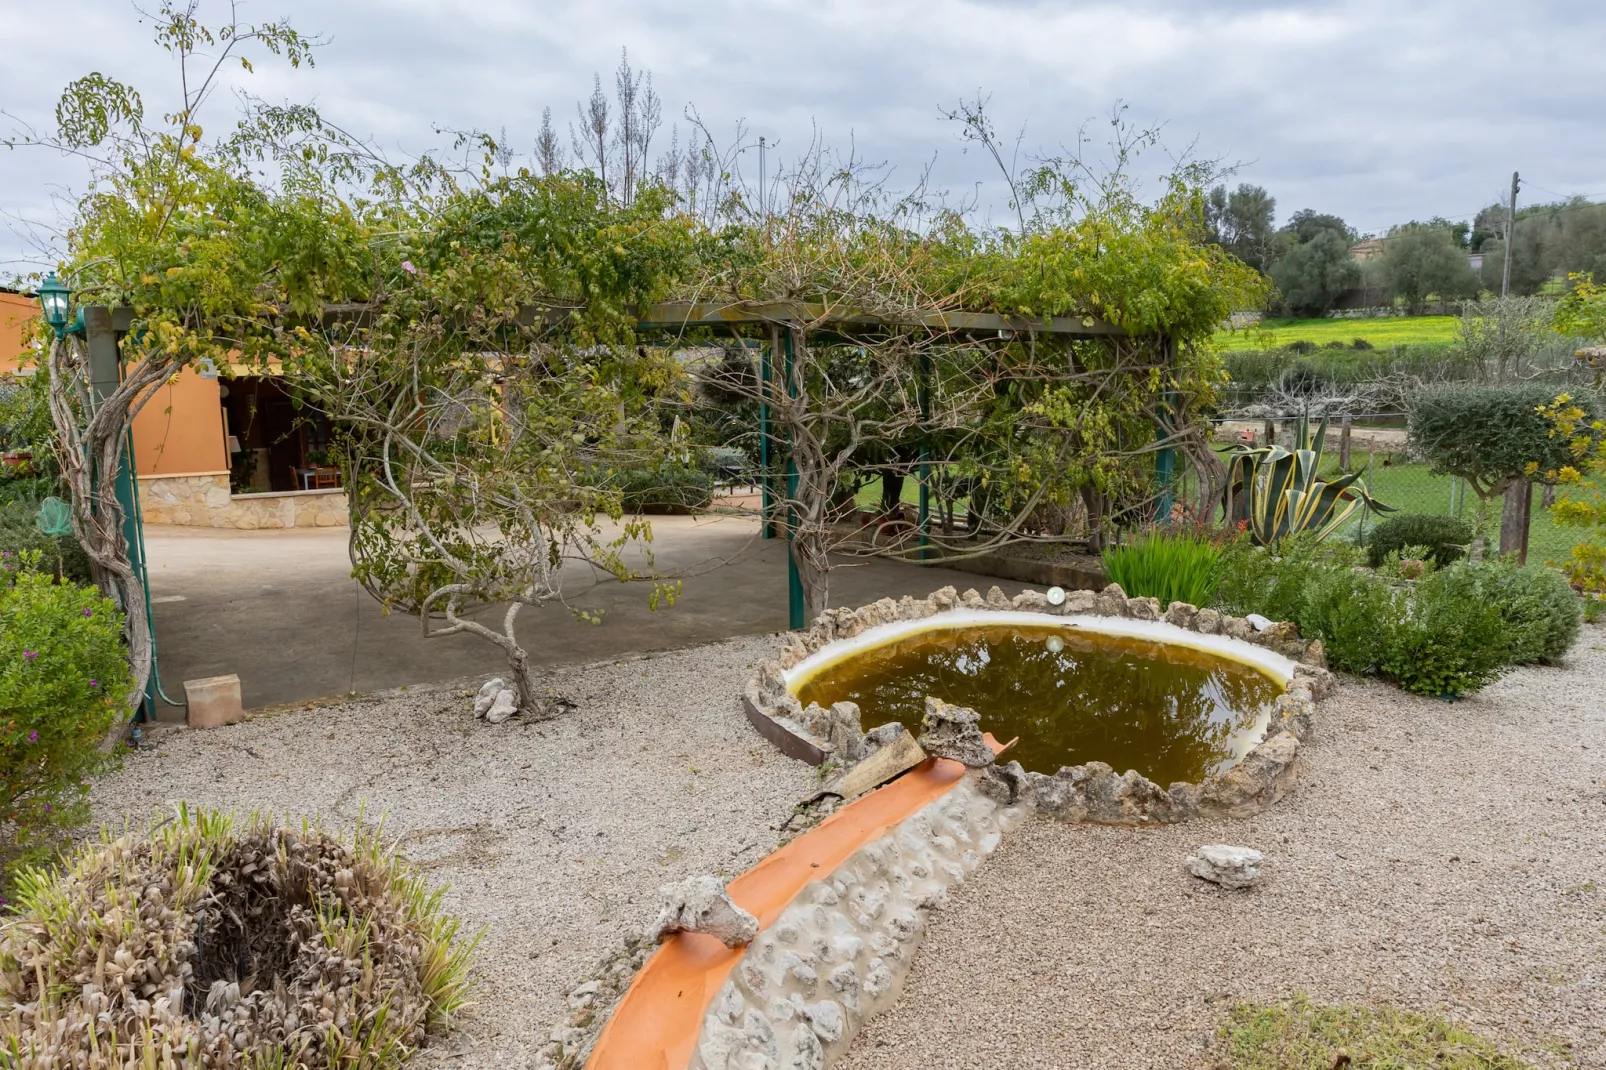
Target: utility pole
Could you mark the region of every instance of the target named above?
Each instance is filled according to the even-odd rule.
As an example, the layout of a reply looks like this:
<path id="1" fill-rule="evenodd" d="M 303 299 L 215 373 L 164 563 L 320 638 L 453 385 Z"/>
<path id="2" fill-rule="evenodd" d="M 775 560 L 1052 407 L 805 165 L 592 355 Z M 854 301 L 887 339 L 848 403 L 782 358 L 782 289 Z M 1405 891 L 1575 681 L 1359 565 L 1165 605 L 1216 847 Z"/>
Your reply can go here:
<path id="1" fill-rule="evenodd" d="M 1505 298 L 1508 294 L 1512 252 L 1512 239 L 1514 232 L 1515 205 L 1520 183 L 1519 172 L 1513 172 L 1508 208 L 1504 246 L 1504 258 L 1501 297 Z"/>
<path id="2" fill-rule="evenodd" d="M 759 196 L 760 208 L 763 218 L 767 221 L 768 212 L 766 182 L 766 138 L 762 135 L 759 140 Z"/>

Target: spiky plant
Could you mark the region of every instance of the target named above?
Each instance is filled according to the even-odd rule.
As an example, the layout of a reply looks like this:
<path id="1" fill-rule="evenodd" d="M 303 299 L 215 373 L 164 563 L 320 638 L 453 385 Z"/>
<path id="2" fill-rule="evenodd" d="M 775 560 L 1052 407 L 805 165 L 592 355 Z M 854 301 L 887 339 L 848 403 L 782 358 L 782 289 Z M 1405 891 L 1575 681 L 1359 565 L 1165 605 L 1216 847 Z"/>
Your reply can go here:
<path id="1" fill-rule="evenodd" d="M 1256 545 L 1270 545 L 1292 535 L 1310 534 L 1319 541 L 1338 529 L 1362 503 L 1380 514 L 1395 511 L 1372 498 L 1363 479 L 1366 470 L 1345 474 L 1330 483 L 1318 478 L 1329 418 L 1323 418 L 1313 436 L 1306 416 L 1302 416 L 1296 426 L 1296 448 L 1291 451 L 1279 445 L 1241 448 L 1233 453 L 1231 470 L 1236 493 L 1244 495 L 1250 536 Z"/>
<path id="2" fill-rule="evenodd" d="M 242 822 L 231 814 L 179 807 L 171 819 L 101 838 L 79 849 L 60 870 L 28 872 L 19 877 L 16 910 L 0 924 L 0 1065 L 20 1069 L 134 1067 L 144 1070 L 322 1070 L 382 1070 L 399 1065 L 431 1030 L 441 1029 L 466 996 L 468 960 L 477 939 L 460 939 L 458 920 L 441 912 L 441 890 L 432 890 L 369 828 L 338 838 L 312 822 L 286 828 L 255 815 Z"/>

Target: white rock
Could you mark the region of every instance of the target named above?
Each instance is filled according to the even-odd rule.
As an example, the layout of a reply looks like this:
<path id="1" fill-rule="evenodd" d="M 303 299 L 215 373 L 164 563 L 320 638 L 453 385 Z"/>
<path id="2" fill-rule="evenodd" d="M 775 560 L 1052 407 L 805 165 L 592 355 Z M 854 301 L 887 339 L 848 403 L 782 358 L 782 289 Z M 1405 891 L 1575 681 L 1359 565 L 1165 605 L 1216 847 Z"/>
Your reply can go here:
<path id="1" fill-rule="evenodd" d="M 476 718 L 484 717 L 494 703 L 498 695 L 507 687 L 502 678 L 493 678 L 484 684 L 477 694 L 474 703 L 474 710 Z"/>
<path id="2" fill-rule="evenodd" d="M 1260 614 L 1252 613 L 1243 618 L 1258 632 L 1265 631 L 1273 626 L 1273 622 L 1268 618 Z"/>
<path id="3" fill-rule="evenodd" d="M 658 941 L 675 932 L 696 932 L 713 936 L 729 947 L 735 948 L 751 943 L 758 931 L 757 918 L 729 900 L 723 880 L 715 876 L 705 875 L 660 888 L 661 910 L 658 918 L 647 930 L 651 939 Z"/>
<path id="4" fill-rule="evenodd" d="M 1262 853 L 1252 848 L 1222 844 L 1202 845 L 1185 860 L 1185 867 L 1194 876 L 1232 888 L 1248 887 L 1258 880 L 1264 859 Z"/>
<path id="5" fill-rule="evenodd" d="M 511 689 L 503 689 L 496 696 L 494 701 L 484 715 L 488 723 L 499 724 L 518 712 L 516 692 Z"/>

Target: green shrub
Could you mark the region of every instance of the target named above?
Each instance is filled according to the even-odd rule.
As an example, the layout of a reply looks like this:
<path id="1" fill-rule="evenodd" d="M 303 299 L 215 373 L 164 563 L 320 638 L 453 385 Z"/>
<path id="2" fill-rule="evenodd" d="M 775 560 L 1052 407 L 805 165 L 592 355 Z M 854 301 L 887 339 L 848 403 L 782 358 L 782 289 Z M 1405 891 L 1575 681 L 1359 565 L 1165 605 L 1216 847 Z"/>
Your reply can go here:
<path id="1" fill-rule="evenodd" d="M 1453 697 L 1474 691 L 1495 679 L 1509 664 L 1510 645 L 1500 608 L 1487 600 L 1480 571 L 1467 565 L 1457 565 L 1429 575 L 1411 590 L 1403 611 L 1387 624 L 1387 646 L 1379 670 L 1403 689 L 1419 694 Z"/>
<path id="2" fill-rule="evenodd" d="M 1388 518 L 1377 524 L 1367 536 L 1366 544 L 1368 563 L 1374 568 L 1380 566 L 1389 554 L 1413 546 L 1429 547 L 1435 565 L 1444 567 L 1462 558 L 1473 537 L 1472 524 L 1458 518 L 1445 515 L 1400 514 Z"/>
<path id="3" fill-rule="evenodd" d="M 1155 532 L 1147 533 L 1124 545 L 1109 548 L 1101 555 L 1104 570 L 1108 580 L 1119 584 L 1131 597 L 1155 597 L 1163 607 L 1177 600 L 1197 606 L 1209 606 L 1215 594 L 1218 563 L 1222 555 L 1222 548 L 1208 537 L 1189 532 Z"/>
<path id="4" fill-rule="evenodd" d="M 1583 620 L 1583 606 L 1561 573 L 1539 564 L 1521 566 L 1502 560 L 1491 560 L 1475 566 L 1483 597 L 1498 609 L 1505 623 L 1509 660 L 1512 664 L 1555 663 L 1565 655 L 1577 637 Z"/>
<path id="5" fill-rule="evenodd" d="M 681 512 L 707 508 L 712 502 L 714 490 L 714 475 L 704 468 L 678 465 L 666 465 L 658 469 L 631 469 L 616 473 L 613 480 L 620 491 L 625 513 L 658 512 Z"/>
<path id="6" fill-rule="evenodd" d="M 38 501 L 0 503 L 0 552 L 10 553 L 14 559 L 23 553 L 38 553 L 39 568 L 65 581 L 81 584 L 92 583 L 90 563 L 87 555 L 73 535 L 48 536 L 41 533 L 35 523 L 39 505 Z"/>
<path id="7" fill-rule="evenodd" d="M 1331 567 L 1314 572 L 1304 591 L 1294 619 L 1305 637 L 1322 640 L 1329 666 L 1357 674 L 1376 673 L 1387 656 L 1388 641 L 1393 623 L 1403 615 L 1402 602 L 1405 596 L 1373 573 L 1351 568 Z"/>
<path id="8" fill-rule="evenodd" d="M 1536 382 L 1507 386 L 1466 383 L 1451 383 L 1424 388 L 1410 399 L 1409 435 L 1412 448 L 1427 458 L 1434 474 L 1458 476 L 1469 481 L 1481 497 L 1499 493 L 1510 479 L 1523 477 L 1535 465 L 1540 473 L 1557 471 L 1576 462 L 1568 435 L 1552 435 L 1553 424 L 1536 410 L 1555 399 L 1557 388 Z"/>
<path id="9" fill-rule="evenodd" d="M 99 747 L 108 732 L 124 716 L 132 679 L 124 651 L 121 615 L 96 589 L 55 582 L 51 575 L 37 570 L 36 554 L 0 554 L 0 640 L 0 834 L 0 862 L 9 875 L 17 865 L 49 853 L 64 833 L 85 818 L 88 778 L 113 759 Z"/>
<path id="10" fill-rule="evenodd" d="M 1239 539 L 1225 548 L 1219 566 L 1215 606 L 1224 612 L 1240 616 L 1256 612 L 1275 621 L 1300 621 L 1307 590 L 1314 581 L 1336 568 L 1347 568 L 1354 554 L 1354 550 L 1341 544 L 1321 545 L 1308 536 L 1285 539 L 1275 549 L 1257 547 L 1247 538 Z"/>

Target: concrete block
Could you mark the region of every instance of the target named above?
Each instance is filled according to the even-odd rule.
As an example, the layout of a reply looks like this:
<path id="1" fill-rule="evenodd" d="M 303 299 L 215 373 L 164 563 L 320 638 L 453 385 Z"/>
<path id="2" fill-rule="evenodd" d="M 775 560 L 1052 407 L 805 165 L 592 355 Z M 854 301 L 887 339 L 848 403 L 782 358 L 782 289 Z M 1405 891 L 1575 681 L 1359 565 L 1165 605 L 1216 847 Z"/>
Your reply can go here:
<path id="1" fill-rule="evenodd" d="M 240 681 L 237 673 L 184 681 L 187 706 L 187 723 L 190 728 L 212 728 L 239 722 L 244 717 Z"/>

